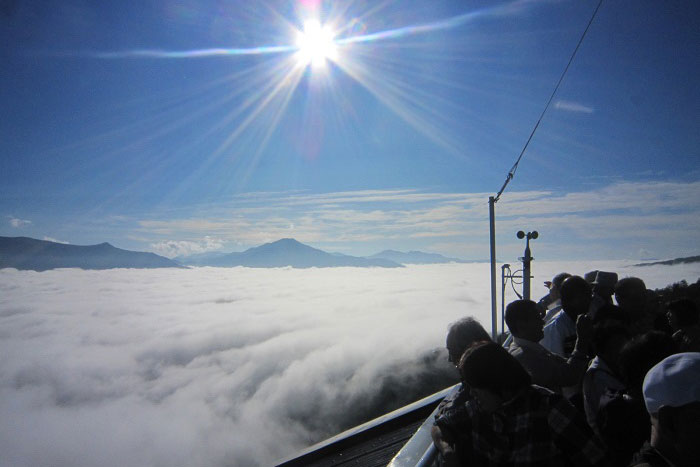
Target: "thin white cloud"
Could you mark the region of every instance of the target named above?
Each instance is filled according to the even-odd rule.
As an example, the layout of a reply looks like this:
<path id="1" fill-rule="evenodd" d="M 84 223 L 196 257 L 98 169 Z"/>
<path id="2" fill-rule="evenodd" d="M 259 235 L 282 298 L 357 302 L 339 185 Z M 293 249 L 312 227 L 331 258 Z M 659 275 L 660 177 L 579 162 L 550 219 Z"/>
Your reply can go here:
<path id="1" fill-rule="evenodd" d="M 555 3 L 562 0 L 515 0 L 511 2 L 506 3 L 493 10 L 493 14 L 507 16 L 516 15 L 520 15 L 527 11 L 531 10 L 534 7 L 542 5 L 544 3 Z"/>
<path id="2" fill-rule="evenodd" d="M 583 113 L 590 114 L 594 113 L 595 109 L 589 106 L 580 103 L 569 101 L 563 100 L 559 100 L 554 103 L 554 108 L 560 110 L 578 113 Z"/>
<path id="3" fill-rule="evenodd" d="M 140 220 L 139 230 L 142 237 L 164 237 L 149 241 L 157 251 L 170 253 L 187 247 L 189 239 L 213 235 L 228 244 L 235 243 L 247 247 L 292 236 L 303 242 L 337 247 L 351 254 L 353 248 L 368 242 L 378 245 L 379 249 L 402 249 L 401 244 L 413 240 L 410 248 L 421 249 L 435 243 L 452 244 L 458 239 L 465 241 L 485 236 L 488 231 L 487 194 L 471 193 L 425 193 L 414 190 L 374 190 L 368 191 L 330 193 L 259 196 L 263 200 L 247 202 L 243 208 L 235 205 L 210 217 L 190 217 Z M 550 239 L 558 244 L 595 241 L 590 231 L 596 226 L 595 239 L 608 238 L 617 243 L 623 252 L 627 247 L 621 240 L 626 236 L 651 231 L 668 255 L 700 247 L 697 235 L 686 235 L 700 220 L 700 182 L 618 182 L 592 190 L 564 193 L 541 190 L 536 191 L 506 192 L 496 207 L 499 236 L 507 235 L 506 241 L 512 241 L 509 230 L 527 228 L 548 230 Z M 665 224 L 678 227 L 660 228 Z"/>
<path id="4" fill-rule="evenodd" d="M 474 194 L 467 195 L 460 193 L 429 193 L 419 192 L 415 190 L 375 190 L 371 191 L 365 191 L 332 193 L 317 195 L 297 195 L 281 200 L 283 204 L 297 205 L 312 204 L 334 204 L 367 203 L 393 202 L 404 203 L 413 203 L 434 201 L 460 200 L 467 196 L 473 197 Z"/>
<path id="5" fill-rule="evenodd" d="M 508 197 L 504 197 L 498 208 L 500 214 L 505 216 L 526 213 L 530 215 L 555 215 L 578 212 L 599 213 L 627 210 L 637 210 L 639 214 L 657 211 L 682 210 L 690 212 L 698 212 L 700 208 L 700 182 L 621 182 L 601 188 L 585 192 L 576 192 L 546 195 L 532 198 L 524 202 L 518 199 L 512 200 Z"/>
<path id="6" fill-rule="evenodd" d="M 57 243 L 65 244 L 69 244 L 69 242 L 56 239 L 48 236 L 44 236 L 43 239 L 43 240 Z"/>
<path id="7" fill-rule="evenodd" d="M 168 240 L 152 243 L 151 248 L 156 253 L 171 258 L 178 256 L 184 256 L 221 250 L 224 246 L 224 242 L 220 239 L 208 236 L 196 241 L 184 240 L 179 241 L 173 240 Z"/>
<path id="8" fill-rule="evenodd" d="M 15 216 L 8 216 L 9 220 L 9 224 L 14 228 L 22 228 L 32 224 L 31 220 L 26 220 L 14 217 Z"/>

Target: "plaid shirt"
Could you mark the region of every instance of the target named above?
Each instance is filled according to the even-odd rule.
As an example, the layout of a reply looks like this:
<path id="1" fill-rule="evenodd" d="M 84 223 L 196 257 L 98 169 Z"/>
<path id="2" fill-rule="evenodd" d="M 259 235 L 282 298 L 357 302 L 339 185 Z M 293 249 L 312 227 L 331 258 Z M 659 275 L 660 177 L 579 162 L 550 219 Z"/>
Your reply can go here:
<path id="1" fill-rule="evenodd" d="M 583 415 L 561 396 L 541 387 L 533 385 L 491 415 L 479 411 L 475 401 L 469 401 L 448 418 L 439 418 L 435 423 L 442 429 L 450 430 L 457 440 L 457 451 L 462 464 L 473 467 L 486 466 L 528 467 L 541 466 L 609 466 L 603 445 L 588 425 Z"/>
<path id="2" fill-rule="evenodd" d="M 461 383 L 458 388 L 447 396 L 439 403 L 435 416 L 435 420 L 446 414 L 451 413 L 463 406 L 472 398 L 468 389 L 463 382 Z"/>

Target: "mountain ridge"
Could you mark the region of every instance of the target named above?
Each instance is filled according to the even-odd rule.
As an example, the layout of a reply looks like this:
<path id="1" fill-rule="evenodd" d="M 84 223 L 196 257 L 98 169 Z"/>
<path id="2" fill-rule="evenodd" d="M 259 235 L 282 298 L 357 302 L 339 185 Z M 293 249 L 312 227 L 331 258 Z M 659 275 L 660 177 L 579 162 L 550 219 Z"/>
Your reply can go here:
<path id="1" fill-rule="evenodd" d="M 107 242 L 94 245 L 72 245 L 25 237 L 6 237 L 0 236 L 0 268 L 15 268 L 21 270 L 29 270 L 42 271 L 60 268 L 103 269 L 126 268 L 182 268 L 183 266 L 176 262 L 151 252 L 139 252 L 117 248 Z"/>
<path id="2" fill-rule="evenodd" d="M 242 252 L 235 252 L 212 258 L 208 258 L 200 261 L 184 258 L 185 264 L 200 266 L 232 267 L 239 266 L 265 268 L 290 266 L 294 268 L 329 267 L 376 267 L 393 268 L 404 267 L 400 264 L 386 259 L 375 259 L 333 254 L 309 246 L 291 238 L 284 238 L 279 240 L 250 248 Z"/>
<path id="3" fill-rule="evenodd" d="M 667 265 L 686 264 L 700 262 L 700 255 L 695 256 L 684 257 L 667 260 L 659 261 L 645 262 L 634 264 L 631 266 L 639 267 L 643 266 L 660 265 Z"/>
<path id="4" fill-rule="evenodd" d="M 435 253 L 429 253 L 413 250 L 406 252 L 388 249 L 370 256 L 367 258 L 386 259 L 403 264 L 433 264 L 456 263 L 466 263 L 467 261 L 456 258 L 445 257 L 445 256 Z"/>
<path id="5" fill-rule="evenodd" d="M 179 256 L 172 260 L 150 252 L 139 252 L 117 248 L 107 242 L 91 245 L 74 245 L 25 237 L 0 237 L 0 268 L 11 268 L 41 271 L 59 268 L 102 269 L 123 268 L 148 268 L 181 267 L 185 264 L 195 266 L 234 267 L 238 266 L 258 268 L 289 267 L 297 268 L 326 267 L 368 267 L 399 268 L 409 264 L 428 264 L 465 263 L 466 261 L 433 253 L 427 253 L 414 250 L 407 252 L 388 249 L 367 257 L 352 256 L 339 253 L 331 253 L 312 247 L 292 238 L 284 238 L 247 249 L 241 252 L 224 253 L 220 252 L 209 252 L 186 256 Z"/>

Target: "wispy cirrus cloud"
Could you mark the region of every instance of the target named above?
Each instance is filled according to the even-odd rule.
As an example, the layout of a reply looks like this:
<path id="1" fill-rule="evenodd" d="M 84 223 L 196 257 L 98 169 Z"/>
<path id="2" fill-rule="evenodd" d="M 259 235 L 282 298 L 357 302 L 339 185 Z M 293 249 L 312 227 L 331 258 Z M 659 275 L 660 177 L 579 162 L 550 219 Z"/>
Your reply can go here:
<path id="1" fill-rule="evenodd" d="M 221 239 L 223 245 L 253 246 L 285 237 L 292 237 L 315 246 L 357 254 L 370 254 L 384 248 L 422 249 L 453 255 L 486 257 L 481 251 L 463 250 L 438 250 L 443 245 L 471 244 L 473 238 L 488 238 L 487 193 L 448 193 L 413 190 L 366 190 L 357 192 L 272 194 L 238 198 L 229 206 L 214 213 L 199 210 L 196 217 L 183 216 L 140 220 L 137 228 L 143 236 L 162 237 L 149 243 L 162 248 L 175 247 L 179 242 L 209 236 Z M 548 234 L 548 241 L 562 245 L 566 243 L 594 243 L 594 239 L 607 238 L 622 251 L 628 249 L 621 239 L 635 237 L 643 240 L 634 250 L 655 248 L 642 242 L 655 242 L 670 254 L 700 248 L 692 229 L 696 228 L 700 214 L 700 182 L 619 182 L 590 190 L 565 193 L 542 190 L 506 192 L 496 208 L 499 242 L 505 246 L 517 244 L 509 231 L 532 227 Z"/>
<path id="2" fill-rule="evenodd" d="M 583 104 L 571 101 L 559 100 L 555 102 L 553 107 L 558 110 L 560 110 L 578 113 L 593 114 L 595 110 L 594 108 Z"/>
<path id="3" fill-rule="evenodd" d="M 14 228 L 20 228 L 28 226 L 32 224 L 33 223 L 29 220 L 22 219 L 12 216 L 7 216 L 9 220 L 9 224 Z"/>
<path id="4" fill-rule="evenodd" d="M 654 211 L 666 211 L 679 209 L 690 212 L 696 212 L 700 207 L 698 201 L 700 194 L 700 181 L 694 182 L 620 182 L 596 189 L 587 191 L 556 194 L 552 193 L 541 193 L 536 196 L 526 199 L 505 197 L 499 207 L 499 213 L 504 216 L 520 214 L 525 211 L 530 215 L 556 215 L 577 212 L 581 213 L 616 212 L 623 210 L 639 211 L 639 213 Z"/>

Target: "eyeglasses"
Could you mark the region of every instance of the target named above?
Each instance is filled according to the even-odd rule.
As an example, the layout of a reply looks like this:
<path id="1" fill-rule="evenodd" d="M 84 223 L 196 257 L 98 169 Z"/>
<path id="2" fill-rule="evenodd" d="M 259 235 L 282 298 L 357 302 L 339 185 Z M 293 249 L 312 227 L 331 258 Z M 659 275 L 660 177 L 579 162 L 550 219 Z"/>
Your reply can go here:
<path id="1" fill-rule="evenodd" d="M 457 359 L 453 358 L 453 356 L 454 354 L 448 351 L 448 355 L 447 358 L 448 362 L 452 363 L 453 365 L 457 366 L 459 362 L 459 357 L 455 358 Z"/>

